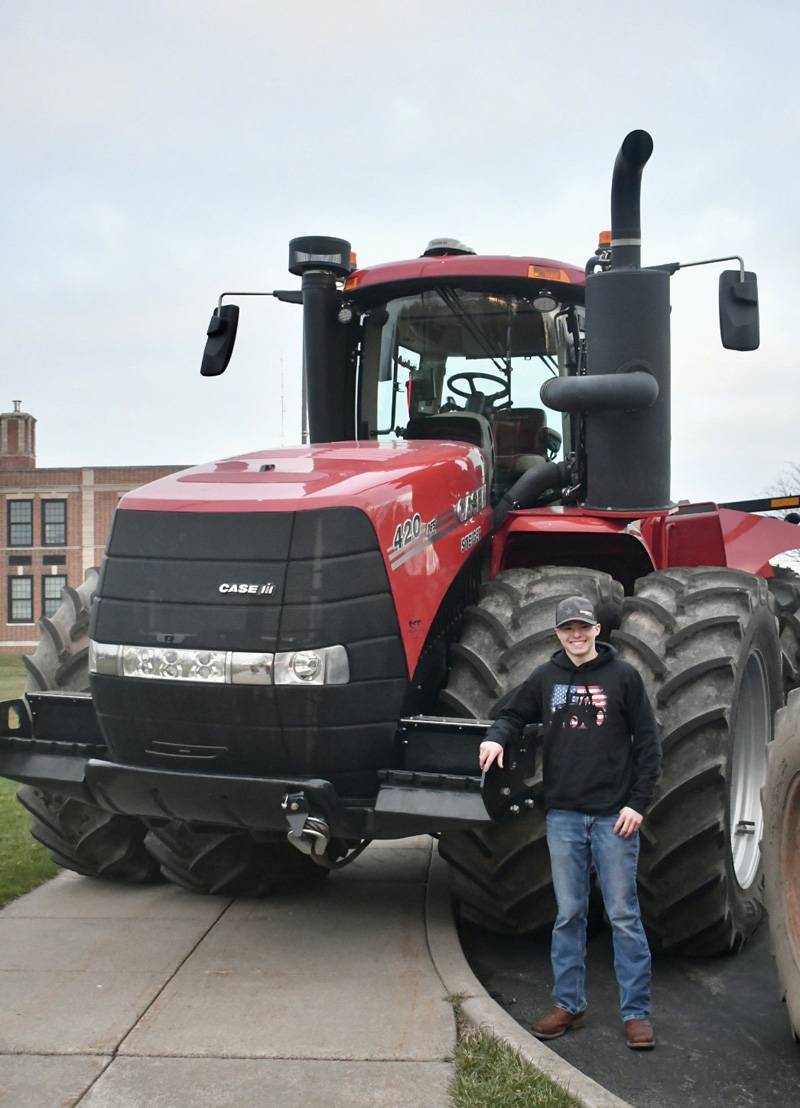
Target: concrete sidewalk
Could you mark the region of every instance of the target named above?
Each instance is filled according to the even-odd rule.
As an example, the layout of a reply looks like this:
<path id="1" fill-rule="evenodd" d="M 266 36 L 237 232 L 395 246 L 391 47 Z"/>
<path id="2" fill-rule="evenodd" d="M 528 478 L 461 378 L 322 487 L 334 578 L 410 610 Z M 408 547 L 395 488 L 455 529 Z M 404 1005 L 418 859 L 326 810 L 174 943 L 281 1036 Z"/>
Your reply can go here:
<path id="1" fill-rule="evenodd" d="M 304 1108 L 446 1108 L 455 1036 L 453 1012 L 428 950 L 425 923 L 425 894 L 432 840 L 424 837 L 372 845 L 353 865 L 318 885 L 262 901 L 199 897 L 168 884 L 143 888 L 107 884 L 65 873 L 0 912 L 0 1104 L 5 1108 L 60 1108 L 80 1104 L 82 1108 L 256 1108 L 301 1101 Z"/>

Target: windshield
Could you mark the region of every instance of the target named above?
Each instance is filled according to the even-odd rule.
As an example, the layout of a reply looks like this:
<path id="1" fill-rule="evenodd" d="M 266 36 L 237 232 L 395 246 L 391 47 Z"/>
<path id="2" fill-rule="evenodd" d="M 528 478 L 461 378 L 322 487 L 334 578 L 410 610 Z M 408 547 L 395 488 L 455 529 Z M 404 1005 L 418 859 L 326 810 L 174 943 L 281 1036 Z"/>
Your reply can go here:
<path id="1" fill-rule="evenodd" d="M 562 429 L 560 415 L 544 409 L 539 398 L 539 389 L 548 377 L 574 371 L 575 351 L 580 343 L 581 310 L 558 304 L 544 312 L 533 306 L 533 297 L 443 287 L 388 301 L 365 315 L 359 375 L 359 424 L 363 437 L 378 438 L 419 437 L 420 419 L 455 412 L 471 412 L 486 418 L 491 426 L 500 465 L 508 453 L 557 457 Z"/>

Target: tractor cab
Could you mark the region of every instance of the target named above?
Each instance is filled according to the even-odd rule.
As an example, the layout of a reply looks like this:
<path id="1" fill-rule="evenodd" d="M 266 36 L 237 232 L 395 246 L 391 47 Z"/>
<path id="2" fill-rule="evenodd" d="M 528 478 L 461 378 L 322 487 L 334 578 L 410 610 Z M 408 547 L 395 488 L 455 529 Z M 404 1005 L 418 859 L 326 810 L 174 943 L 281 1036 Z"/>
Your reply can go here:
<path id="1" fill-rule="evenodd" d="M 365 439 L 434 439 L 467 441 L 483 447 L 491 473 L 494 500 L 524 472 L 561 456 L 564 433 L 561 417 L 541 407 L 538 390 L 549 377 L 568 372 L 580 334 L 581 320 L 576 311 L 550 293 L 546 296 L 441 285 L 387 300 L 364 312 L 357 375 L 357 437 Z"/>
<path id="2" fill-rule="evenodd" d="M 583 349 L 582 273 L 562 264 L 522 258 L 484 258 L 449 240 L 434 240 L 420 259 L 354 272 L 345 282 L 343 293 L 358 328 L 355 358 L 356 434 L 359 439 L 453 440 L 470 442 L 483 448 L 491 475 L 490 490 L 494 502 L 525 472 L 560 458 L 572 450 L 571 418 L 542 407 L 539 389 L 549 378 L 576 374 Z"/>

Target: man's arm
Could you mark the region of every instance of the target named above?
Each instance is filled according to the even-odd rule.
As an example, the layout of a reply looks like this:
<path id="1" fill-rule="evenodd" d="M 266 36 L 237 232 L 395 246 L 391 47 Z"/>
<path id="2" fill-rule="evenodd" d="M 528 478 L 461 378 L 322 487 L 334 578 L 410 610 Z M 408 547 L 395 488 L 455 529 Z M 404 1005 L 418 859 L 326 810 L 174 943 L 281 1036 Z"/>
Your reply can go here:
<path id="1" fill-rule="evenodd" d="M 495 720 L 487 733 L 486 739 L 481 743 L 479 753 L 479 764 L 482 772 L 486 772 L 497 760 L 498 767 L 503 768 L 503 758 L 505 745 L 510 741 L 517 739 L 526 725 L 535 722 L 540 722 L 542 717 L 539 690 L 539 683 L 534 672 L 517 690 Z"/>
<path id="2" fill-rule="evenodd" d="M 627 715 L 632 737 L 633 779 L 626 805 L 638 813 L 643 813 L 652 801 L 659 775 L 661 763 L 661 750 L 654 713 L 640 674 L 632 668 L 628 694 Z"/>
<path id="3" fill-rule="evenodd" d="M 639 829 L 643 821 L 645 811 L 653 799 L 661 762 L 661 751 L 654 714 L 640 675 L 632 666 L 626 690 L 625 712 L 632 738 L 633 778 L 628 797 L 612 830 L 622 838 L 631 838 Z"/>

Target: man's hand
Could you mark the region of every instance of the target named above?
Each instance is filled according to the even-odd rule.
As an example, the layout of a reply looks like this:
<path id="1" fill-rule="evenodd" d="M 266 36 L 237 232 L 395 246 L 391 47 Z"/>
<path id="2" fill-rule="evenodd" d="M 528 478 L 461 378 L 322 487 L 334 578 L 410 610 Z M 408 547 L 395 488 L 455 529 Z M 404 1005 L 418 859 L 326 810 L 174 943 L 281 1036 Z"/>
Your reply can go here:
<path id="1" fill-rule="evenodd" d="M 615 824 L 613 829 L 614 833 L 626 839 L 631 837 L 638 831 L 643 819 L 643 815 L 629 807 L 623 807 Z"/>
<path id="2" fill-rule="evenodd" d="M 503 753 L 504 749 L 501 744 L 491 741 L 484 741 L 480 744 L 479 757 L 479 763 L 481 771 L 485 773 L 496 761 L 499 768 L 503 769 Z"/>

